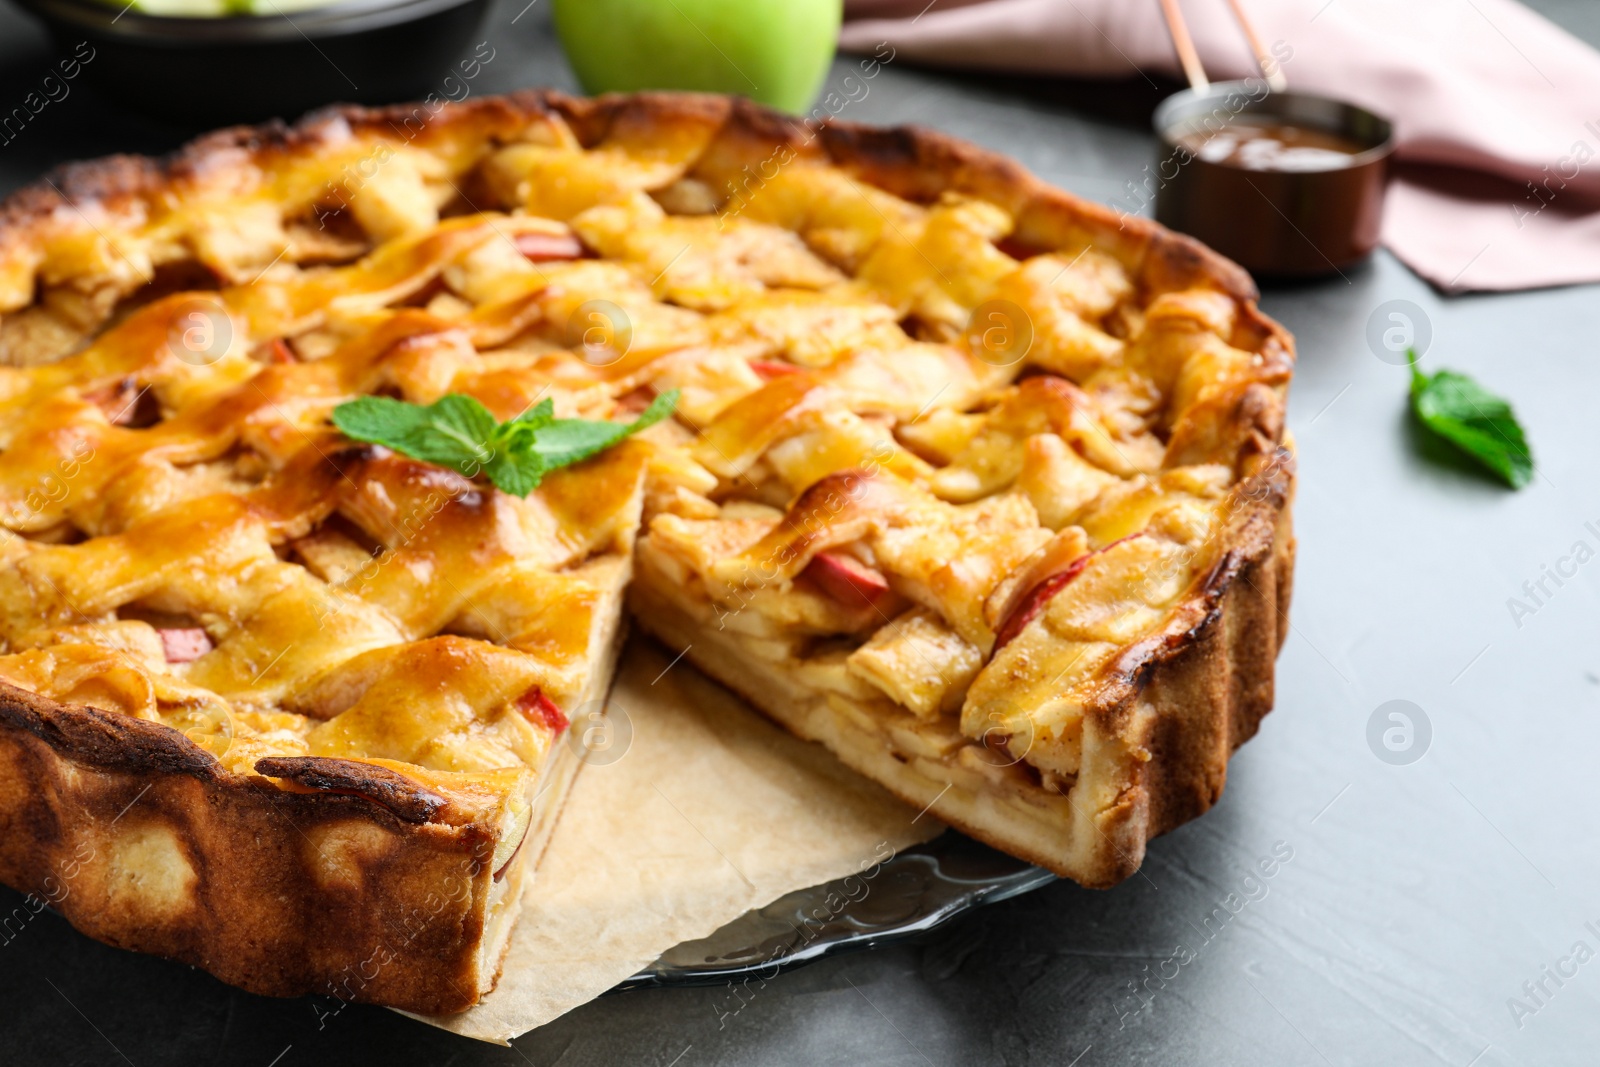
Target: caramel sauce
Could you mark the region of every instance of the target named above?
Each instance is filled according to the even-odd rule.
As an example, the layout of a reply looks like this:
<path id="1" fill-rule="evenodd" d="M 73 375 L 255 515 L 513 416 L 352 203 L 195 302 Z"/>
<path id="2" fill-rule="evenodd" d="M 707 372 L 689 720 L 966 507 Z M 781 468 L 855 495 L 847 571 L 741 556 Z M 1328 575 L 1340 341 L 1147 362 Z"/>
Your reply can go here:
<path id="1" fill-rule="evenodd" d="M 1355 156 L 1366 150 L 1365 146 L 1351 138 L 1319 128 L 1239 117 L 1219 131 L 1194 128 L 1176 135 L 1175 140 L 1197 158 L 1214 164 L 1250 170 L 1297 172 L 1332 170 L 1349 166 Z"/>

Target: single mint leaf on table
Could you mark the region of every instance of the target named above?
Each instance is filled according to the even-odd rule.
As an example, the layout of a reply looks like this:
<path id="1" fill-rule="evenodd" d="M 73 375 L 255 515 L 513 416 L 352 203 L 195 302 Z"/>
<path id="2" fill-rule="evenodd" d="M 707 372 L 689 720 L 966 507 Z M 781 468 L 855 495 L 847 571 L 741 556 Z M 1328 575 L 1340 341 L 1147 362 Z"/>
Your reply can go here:
<path id="1" fill-rule="evenodd" d="M 1510 405 L 1506 400 L 1486 390 L 1470 377 L 1454 371 L 1440 370 L 1430 375 L 1418 370 L 1414 351 L 1410 361 L 1411 379 L 1410 397 L 1412 410 L 1422 425 L 1457 448 L 1514 489 L 1520 489 L 1531 481 L 1534 471 L 1532 456 L 1525 434 Z"/>
<path id="2" fill-rule="evenodd" d="M 659 395 L 633 423 L 555 418 L 553 403 L 548 399 L 508 421 L 498 422 L 478 400 L 462 394 L 450 394 L 427 406 L 368 395 L 337 406 L 332 413 L 333 424 L 350 439 L 380 444 L 418 460 L 447 467 L 472 478 L 482 474 L 503 491 L 523 498 L 539 485 L 545 473 L 584 460 L 669 416 L 675 407 L 680 393 L 675 389 Z"/>

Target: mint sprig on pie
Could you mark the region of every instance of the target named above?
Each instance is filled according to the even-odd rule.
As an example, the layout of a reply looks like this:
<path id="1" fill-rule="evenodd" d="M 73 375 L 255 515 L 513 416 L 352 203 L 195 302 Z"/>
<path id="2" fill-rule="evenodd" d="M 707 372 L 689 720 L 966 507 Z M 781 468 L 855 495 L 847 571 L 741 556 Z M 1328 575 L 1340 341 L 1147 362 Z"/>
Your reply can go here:
<path id="1" fill-rule="evenodd" d="M 471 478 L 483 473 L 499 490 L 525 498 L 548 472 L 580 462 L 657 423 L 672 413 L 680 392 L 671 390 L 656 397 L 632 422 L 555 418 L 553 400 L 545 399 L 515 417 L 500 423 L 477 399 L 463 394 L 449 394 L 425 406 L 381 396 L 364 396 L 337 406 L 330 420 L 349 438 L 385 445 L 416 459 L 448 467 Z"/>

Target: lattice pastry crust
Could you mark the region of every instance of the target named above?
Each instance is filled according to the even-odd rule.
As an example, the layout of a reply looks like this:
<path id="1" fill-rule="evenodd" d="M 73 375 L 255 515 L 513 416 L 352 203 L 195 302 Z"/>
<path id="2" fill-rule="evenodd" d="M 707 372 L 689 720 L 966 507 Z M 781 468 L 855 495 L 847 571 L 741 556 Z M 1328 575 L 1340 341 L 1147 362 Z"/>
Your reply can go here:
<path id="1" fill-rule="evenodd" d="M 0 880 L 42 896 L 93 937 L 187 961 L 259 993 L 325 992 L 422 1011 L 464 1010 L 492 986 L 526 879 L 577 765 L 567 717 L 604 696 L 627 590 L 635 620 L 790 728 L 954 826 L 1088 885 L 1110 885 L 1138 868 L 1147 839 L 1205 810 L 1220 795 L 1228 756 L 1268 711 L 1292 572 L 1292 461 L 1281 426 L 1293 349 L 1240 270 L 1191 241 L 1051 190 L 1009 161 L 928 131 L 811 125 L 726 98 L 657 93 L 586 101 L 532 91 L 442 109 L 334 109 L 286 126 L 220 131 L 162 162 L 122 157 L 73 166 L 0 205 L 0 639 Z M 547 480 L 527 499 L 340 435 L 327 420 L 336 403 L 374 391 L 420 403 L 467 392 L 504 419 L 549 396 L 560 415 L 621 419 L 667 388 L 681 389 L 678 417 Z"/>

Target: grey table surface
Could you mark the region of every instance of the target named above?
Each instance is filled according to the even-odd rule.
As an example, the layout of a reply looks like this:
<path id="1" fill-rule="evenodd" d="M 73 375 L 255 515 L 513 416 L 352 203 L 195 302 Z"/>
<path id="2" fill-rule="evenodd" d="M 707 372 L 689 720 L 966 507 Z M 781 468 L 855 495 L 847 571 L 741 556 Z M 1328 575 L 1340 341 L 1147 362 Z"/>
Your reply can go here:
<path id="1" fill-rule="evenodd" d="M 1225 796 L 1211 813 L 1152 844 L 1142 872 L 1110 892 L 1060 883 L 973 913 L 915 941 L 819 962 L 734 996 L 727 988 L 656 989 L 600 998 L 504 1048 L 470 1042 L 376 1008 L 353 1006 L 321 1022 L 309 1002 L 255 998 L 185 967 L 103 947 L 46 913 L 0 948 L 0 1061 L 8 1064 L 231 1063 L 283 1067 L 314 1062 L 496 1064 L 895 1064 L 899 1065 L 1110 1064 L 1594 1064 L 1600 1056 L 1600 926 L 1600 563 L 1600 467 L 1591 405 L 1600 392 L 1597 288 L 1443 298 L 1385 253 L 1346 277 L 1265 292 L 1264 307 L 1297 335 L 1301 355 L 1289 411 L 1303 472 L 1296 516 L 1300 546 L 1291 637 L 1280 658 L 1276 710 L 1233 761 Z M 1169 84 L 1080 85 L 951 76 L 890 64 L 843 116 L 867 122 L 923 122 L 1012 154 L 1052 181 L 1093 199 L 1111 201 L 1151 158 L 1147 113 Z M 1405 371 L 1377 358 L 1366 340 L 1369 317 L 1389 300 L 1413 301 L 1432 328 L 1427 364 L 1462 368 L 1512 398 L 1533 439 L 1539 475 L 1515 495 L 1420 454 L 1404 416 Z M 80 86 L 0 149 L 0 191 L 10 191 L 58 162 L 116 151 L 167 151 L 193 133 L 127 115 Z M 549 30 L 547 4 L 508 0 L 492 10 L 482 34 L 497 50 L 476 91 L 573 83 Z M 16 9 L 0 4 L 0 106 L 22 100 L 54 58 L 48 38 Z M 1382 761 L 1368 739 L 1373 712 L 1393 699 L 1420 708 L 1408 764 Z M 1547 0 L 1534 5 L 1587 41 L 1600 42 L 1600 3 Z M 1568 573 L 1533 600 L 1523 588 L 1558 567 Z M 0 890 L 0 915 L 21 900 Z"/>

